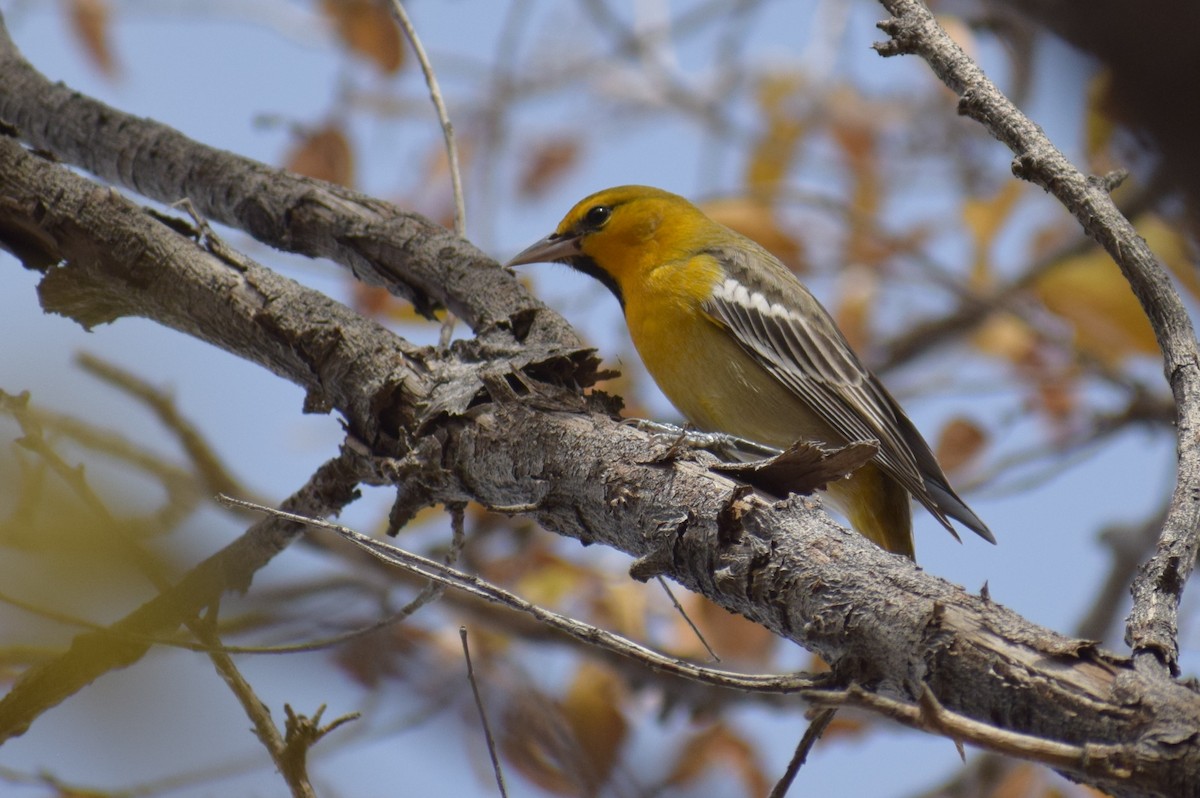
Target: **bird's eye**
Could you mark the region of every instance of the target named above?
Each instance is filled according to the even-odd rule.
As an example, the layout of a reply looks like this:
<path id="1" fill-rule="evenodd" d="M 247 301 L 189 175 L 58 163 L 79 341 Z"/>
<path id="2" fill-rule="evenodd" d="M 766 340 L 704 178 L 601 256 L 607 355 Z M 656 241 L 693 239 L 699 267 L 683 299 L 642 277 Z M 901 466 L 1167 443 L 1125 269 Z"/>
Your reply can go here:
<path id="1" fill-rule="evenodd" d="M 598 228 L 604 224 L 610 218 L 612 211 L 611 206 L 601 205 L 597 205 L 588 210 L 584 217 L 584 223 L 590 228 Z"/>

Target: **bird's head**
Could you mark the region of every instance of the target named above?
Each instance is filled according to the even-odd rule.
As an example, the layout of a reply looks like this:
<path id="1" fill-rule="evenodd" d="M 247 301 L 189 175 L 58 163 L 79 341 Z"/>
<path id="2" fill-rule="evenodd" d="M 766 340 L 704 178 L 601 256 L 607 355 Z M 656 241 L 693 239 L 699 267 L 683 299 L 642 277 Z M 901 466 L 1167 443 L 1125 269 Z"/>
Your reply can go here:
<path id="1" fill-rule="evenodd" d="M 686 256 L 714 223 L 683 197 L 653 187 L 630 185 L 606 189 L 591 195 L 577 203 L 561 221 L 554 232 L 522 251 L 508 262 L 508 266 L 539 262 L 561 262 L 596 278 L 610 289 L 624 305 L 624 287 L 631 280 L 644 275 L 655 265 Z"/>

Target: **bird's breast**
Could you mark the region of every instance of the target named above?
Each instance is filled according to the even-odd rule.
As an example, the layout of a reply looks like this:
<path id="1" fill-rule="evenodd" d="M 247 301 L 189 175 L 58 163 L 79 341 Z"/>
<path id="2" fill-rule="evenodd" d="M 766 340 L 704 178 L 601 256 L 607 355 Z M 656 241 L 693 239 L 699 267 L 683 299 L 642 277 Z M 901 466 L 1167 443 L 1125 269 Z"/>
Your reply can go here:
<path id="1" fill-rule="evenodd" d="M 687 420 L 704 430 L 721 431 L 783 448 L 800 439 L 821 441 L 836 445 L 842 442 L 833 430 L 737 343 L 730 333 L 700 308 L 701 299 L 678 292 L 672 295 L 653 294 L 655 301 L 631 301 L 626 304 L 626 320 L 635 345 L 647 369 L 665 395 Z"/>

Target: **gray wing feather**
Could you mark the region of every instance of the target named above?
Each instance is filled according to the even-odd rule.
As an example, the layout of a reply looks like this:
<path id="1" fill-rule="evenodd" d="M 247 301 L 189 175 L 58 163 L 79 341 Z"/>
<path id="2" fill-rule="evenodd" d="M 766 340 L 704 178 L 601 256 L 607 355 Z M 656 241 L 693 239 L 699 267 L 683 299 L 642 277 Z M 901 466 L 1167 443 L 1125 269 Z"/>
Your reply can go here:
<path id="1" fill-rule="evenodd" d="M 950 513 L 986 538 L 991 538 L 985 527 L 953 492 L 925 441 L 892 397 L 860 361 L 821 304 L 770 255 L 756 247 L 748 254 L 732 248 L 706 252 L 726 266 L 731 283 L 743 285 L 744 293 L 727 282 L 703 305 L 713 318 L 728 328 L 742 347 L 755 355 L 771 374 L 817 412 L 845 441 L 874 440 L 879 442 L 878 463 L 953 533 L 946 514 Z M 764 258 L 781 273 L 772 286 L 748 288 L 743 280 L 746 257 L 754 257 L 760 267 Z"/>

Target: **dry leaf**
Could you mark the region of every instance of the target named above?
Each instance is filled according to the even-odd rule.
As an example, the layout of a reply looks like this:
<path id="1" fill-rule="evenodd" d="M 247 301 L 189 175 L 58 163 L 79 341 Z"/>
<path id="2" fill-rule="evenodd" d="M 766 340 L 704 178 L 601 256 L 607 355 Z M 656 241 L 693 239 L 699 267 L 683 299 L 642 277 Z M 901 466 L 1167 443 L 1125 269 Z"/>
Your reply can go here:
<path id="1" fill-rule="evenodd" d="M 688 616 L 711 648 L 722 658 L 724 667 L 736 663 L 760 665 L 768 661 L 775 648 L 778 638 L 763 627 L 727 610 L 696 594 L 677 595 Z M 677 614 L 671 637 L 670 650 L 683 657 L 703 659 L 709 654 L 684 618 Z"/>
<path id="2" fill-rule="evenodd" d="M 297 173 L 353 188 L 355 167 L 353 152 L 346 136 L 334 122 L 319 129 L 307 133 L 289 153 L 285 160 L 285 168 Z"/>
<path id="3" fill-rule="evenodd" d="M 585 660 L 581 665 L 571 686 L 561 703 L 562 710 L 589 762 L 589 768 L 598 785 L 607 782 L 617 761 L 628 731 L 628 724 L 620 708 L 625 694 L 624 685 L 610 669 L 596 662 Z"/>
<path id="4" fill-rule="evenodd" d="M 953 418 L 942 428 L 936 448 L 936 457 L 947 474 L 951 474 L 977 457 L 988 441 L 987 433 L 972 421 L 961 416 Z"/>
<path id="5" fill-rule="evenodd" d="M 648 603 L 646 586 L 626 579 L 617 583 L 605 586 L 599 593 L 592 605 L 594 622 L 606 629 L 623 635 L 632 639 L 645 639 L 647 634 L 646 623 Z"/>
<path id="6" fill-rule="evenodd" d="M 1078 407 L 1077 387 L 1077 369 L 1069 368 L 1058 372 L 1044 375 L 1038 384 L 1036 396 L 1039 409 L 1054 422 L 1062 425 L 1071 419 Z"/>
<path id="7" fill-rule="evenodd" d="M 556 701 L 532 688 L 510 695 L 502 717 L 500 746 L 506 757 L 523 775 L 545 790 L 564 796 L 596 795 L 606 783 L 618 759 L 629 726 L 620 709 L 625 689 L 612 672 L 597 664 L 584 662 L 562 702 Z"/>
<path id="8" fill-rule="evenodd" d="M 587 758 L 580 743 L 556 702 L 532 688 L 509 693 L 500 722 L 498 737 L 499 747 L 507 762 L 534 784 L 553 794 L 567 796 L 594 795 L 600 785 L 588 770 Z"/>
<path id="9" fill-rule="evenodd" d="M 843 88 L 834 95 L 832 105 L 836 112 L 831 124 L 830 132 L 843 157 L 843 164 L 851 181 L 849 204 L 850 251 L 846 254 L 848 262 L 870 262 L 863 253 L 859 253 L 856 248 L 876 238 L 865 234 L 871 232 L 881 204 L 882 186 L 877 147 L 877 119 L 871 106 L 855 91 Z"/>
<path id="10" fill-rule="evenodd" d="M 322 0 L 322 8 L 342 42 L 354 52 L 368 59 L 386 74 L 393 74 L 399 71 L 406 59 L 400 31 L 386 3 L 379 0 Z"/>
<path id="11" fill-rule="evenodd" d="M 745 785 L 747 795 L 760 796 L 768 794 L 771 788 L 758 757 L 756 746 L 723 724 L 718 723 L 693 735 L 685 742 L 678 755 L 674 766 L 665 783 L 671 786 L 679 786 L 692 783 L 711 769 L 732 767 Z"/>
<path id="12" fill-rule="evenodd" d="M 1041 767 L 1026 763 L 1018 763 L 1010 766 L 1007 771 L 995 785 L 992 791 L 988 794 L 988 798 L 1029 798 L 1033 796 L 1044 795 L 1045 785 Z"/>
<path id="13" fill-rule="evenodd" d="M 518 182 L 518 195 L 525 199 L 533 199 L 541 196 L 560 181 L 578 161 L 581 149 L 576 138 L 564 136 L 560 136 L 543 141 L 534 146 L 526 161 Z"/>
<path id="14" fill-rule="evenodd" d="M 1033 358 L 1037 348 L 1037 337 L 1025 322 L 1010 313 L 993 313 L 976 331 L 971 338 L 973 345 L 986 354 L 1003 359 L 1018 365 L 1029 362 Z"/>
<path id="15" fill-rule="evenodd" d="M 94 65 L 107 77 L 114 78 L 118 70 L 114 54 L 110 44 L 110 32 L 111 10 L 107 0 L 71 0 L 69 14 L 72 29 Z"/>
<path id="16" fill-rule="evenodd" d="M 1135 218 L 1135 227 L 1155 255 L 1162 261 L 1193 297 L 1200 299 L 1200 272 L 1196 267 L 1196 253 L 1190 243 L 1188 238 L 1157 215 L 1148 213 Z"/>
<path id="17" fill-rule="evenodd" d="M 515 586 L 516 591 L 533 603 L 545 606 L 558 606 L 564 597 L 578 592 L 582 586 L 592 583 L 595 578 L 594 573 L 588 569 L 560 557 L 548 551 L 540 549 L 525 553 L 523 557 L 525 568 Z"/>

